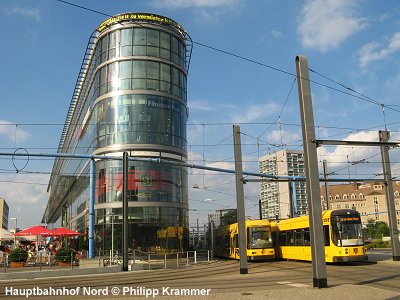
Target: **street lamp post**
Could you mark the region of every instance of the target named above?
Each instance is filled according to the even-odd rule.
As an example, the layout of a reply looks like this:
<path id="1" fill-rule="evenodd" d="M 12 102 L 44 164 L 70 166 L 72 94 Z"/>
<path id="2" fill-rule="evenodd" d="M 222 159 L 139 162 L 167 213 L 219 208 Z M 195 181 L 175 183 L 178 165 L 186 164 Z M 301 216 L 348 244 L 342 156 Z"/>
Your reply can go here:
<path id="1" fill-rule="evenodd" d="M 114 215 L 116 215 L 112 212 L 108 212 L 108 214 L 111 218 L 111 231 L 112 235 L 111 244 L 111 254 L 110 263 L 113 263 L 113 259 L 114 243 Z"/>
<path id="2" fill-rule="evenodd" d="M 16 235 L 15 235 L 17 232 L 17 219 L 16 217 L 12 217 L 11 220 L 15 220 L 14 236 L 14 248 L 16 248 Z"/>

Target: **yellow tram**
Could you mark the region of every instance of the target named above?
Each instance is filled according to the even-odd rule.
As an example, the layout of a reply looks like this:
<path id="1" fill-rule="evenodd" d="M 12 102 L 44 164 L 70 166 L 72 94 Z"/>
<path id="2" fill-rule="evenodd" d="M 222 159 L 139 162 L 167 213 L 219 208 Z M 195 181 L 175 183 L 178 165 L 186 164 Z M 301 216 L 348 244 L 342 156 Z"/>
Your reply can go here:
<path id="1" fill-rule="evenodd" d="M 325 249 L 325 258 L 326 262 L 343 262 L 362 261 L 367 259 L 362 236 L 362 228 L 360 214 L 356 210 L 346 209 L 339 210 L 327 210 L 322 213 L 323 229 Z M 312 261 L 311 251 L 309 223 L 309 216 L 302 216 L 285 220 L 275 221 L 271 221 L 271 228 L 274 238 L 274 243 L 276 247 L 276 256 L 281 259 Z"/>
<path id="2" fill-rule="evenodd" d="M 267 220 L 247 220 L 245 221 L 247 257 L 248 260 L 254 260 L 275 259 L 275 250 L 273 246 L 271 231 L 271 223 Z M 238 259 L 240 258 L 239 248 L 238 227 L 238 223 L 235 223 L 219 228 L 215 231 L 215 255 L 217 256 Z"/>

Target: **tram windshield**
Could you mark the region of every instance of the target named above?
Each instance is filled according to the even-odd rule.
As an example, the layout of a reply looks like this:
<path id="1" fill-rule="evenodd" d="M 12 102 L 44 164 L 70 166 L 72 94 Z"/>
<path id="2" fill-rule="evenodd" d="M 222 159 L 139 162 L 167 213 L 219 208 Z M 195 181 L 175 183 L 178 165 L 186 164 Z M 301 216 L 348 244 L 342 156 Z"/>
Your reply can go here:
<path id="1" fill-rule="evenodd" d="M 359 215 L 346 215 L 344 216 L 334 216 L 332 219 L 332 239 L 334 244 L 338 246 L 363 246 L 362 229 L 361 220 Z"/>
<path id="2" fill-rule="evenodd" d="M 273 246 L 272 238 L 270 228 L 262 227 L 249 227 L 248 230 L 247 234 L 248 238 L 248 248 L 251 249 L 259 249 L 272 248 Z"/>

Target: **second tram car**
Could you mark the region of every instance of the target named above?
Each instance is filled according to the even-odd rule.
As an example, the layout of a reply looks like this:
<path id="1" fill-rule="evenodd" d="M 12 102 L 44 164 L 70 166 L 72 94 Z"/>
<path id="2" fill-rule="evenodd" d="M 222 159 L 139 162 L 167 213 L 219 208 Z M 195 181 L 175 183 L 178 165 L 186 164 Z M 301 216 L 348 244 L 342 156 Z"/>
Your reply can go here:
<path id="1" fill-rule="evenodd" d="M 322 215 L 326 262 L 347 262 L 367 260 L 362 234 L 361 218 L 359 212 L 349 209 L 342 209 L 340 210 L 330 210 L 324 211 Z M 277 259 L 298 260 L 312 261 L 311 250 L 309 222 L 309 216 L 303 216 L 295 218 L 271 222 L 271 228 L 273 233 Z"/>
<path id="2" fill-rule="evenodd" d="M 245 220 L 247 252 L 247 259 L 251 261 L 254 260 L 275 259 L 275 250 L 273 246 L 271 231 L 271 223 L 267 220 Z M 215 255 L 217 256 L 238 259 L 240 258 L 239 248 L 238 227 L 238 223 L 235 223 L 216 229 L 215 234 Z"/>

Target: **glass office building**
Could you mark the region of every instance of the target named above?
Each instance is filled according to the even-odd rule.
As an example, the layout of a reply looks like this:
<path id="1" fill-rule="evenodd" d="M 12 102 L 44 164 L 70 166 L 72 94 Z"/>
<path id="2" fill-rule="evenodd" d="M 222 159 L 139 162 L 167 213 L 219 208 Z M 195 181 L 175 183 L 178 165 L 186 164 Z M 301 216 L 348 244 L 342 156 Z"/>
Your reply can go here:
<path id="1" fill-rule="evenodd" d="M 128 182 L 128 234 L 129 248 L 138 248 L 145 251 L 160 250 L 185 249 L 188 245 L 188 204 L 187 169 L 178 164 L 187 161 L 186 121 L 188 116 L 187 103 L 187 77 L 191 51 L 190 38 L 180 25 L 168 18 L 152 14 L 126 13 L 109 18 L 98 27 L 90 38 L 75 88 L 58 149 L 58 153 L 96 155 L 95 170 L 94 215 L 94 241 L 96 251 L 111 249 L 112 239 L 115 249 L 122 249 L 122 155 L 124 151 L 136 160 L 129 161 Z M 62 225 L 83 232 L 88 231 L 88 212 L 90 192 L 89 178 L 90 160 L 86 158 L 59 158 L 55 161 L 48 188 L 49 198 L 42 222 L 53 223 L 60 221 Z M 98 155 L 104 155 L 109 159 L 98 159 Z"/>

